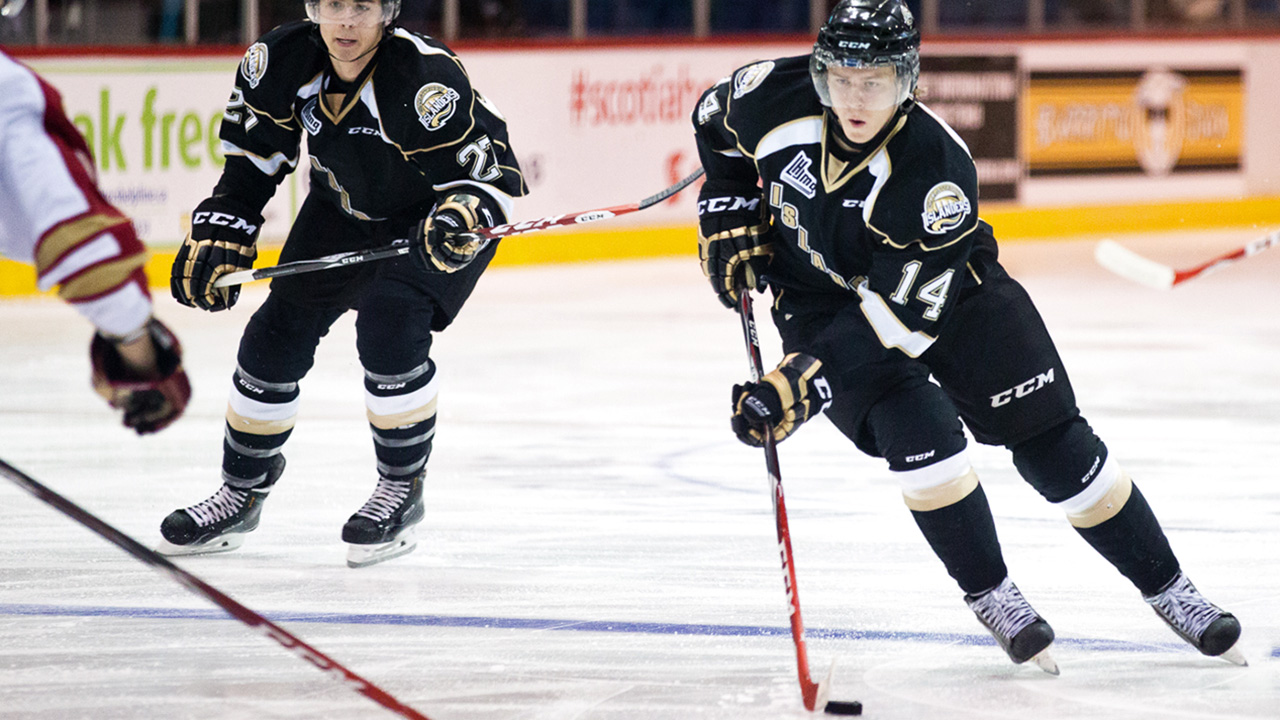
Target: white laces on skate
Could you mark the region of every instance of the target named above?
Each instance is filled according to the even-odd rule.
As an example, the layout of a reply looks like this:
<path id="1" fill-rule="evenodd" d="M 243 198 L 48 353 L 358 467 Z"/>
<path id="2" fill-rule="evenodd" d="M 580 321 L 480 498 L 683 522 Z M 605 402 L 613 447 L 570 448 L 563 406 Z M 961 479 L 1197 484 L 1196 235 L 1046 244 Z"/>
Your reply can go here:
<path id="1" fill-rule="evenodd" d="M 355 515 L 365 517 L 378 522 L 388 519 L 402 504 L 407 498 L 412 486 L 412 480 L 397 481 L 379 477 L 378 484 L 373 494 L 365 504 Z"/>
<path id="2" fill-rule="evenodd" d="M 1006 577 L 1000 585 L 970 603 L 971 609 L 982 617 L 993 631 L 1003 638 L 1012 638 L 1038 618 L 1037 614 L 1021 594 L 1017 587 Z"/>
<path id="3" fill-rule="evenodd" d="M 184 510 L 196 521 L 199 526 L 204 527 L 233 516 L 239 511 L 248 495 L 248 491 L 237 489 L 224 484 L 212 497 L 194 506 L 189 507 Z"/>
<path id="4" fill-rule="evenodd" d="M 1157 595 L 1144 599 L 1171 623 L 1198 642 L 1210 624 L 1222 616 L 1223 612 L 1203 597 L 1185 575 L 1180 573 L 1171 586 Z"/>

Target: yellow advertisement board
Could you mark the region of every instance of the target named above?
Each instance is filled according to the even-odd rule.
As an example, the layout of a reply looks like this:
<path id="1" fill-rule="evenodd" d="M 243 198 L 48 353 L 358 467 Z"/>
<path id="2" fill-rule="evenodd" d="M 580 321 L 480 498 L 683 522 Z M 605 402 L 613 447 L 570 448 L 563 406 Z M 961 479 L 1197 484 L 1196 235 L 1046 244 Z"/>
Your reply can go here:
<path id="1" fill-rule="evenodd" d="M 1244 136 L 1244 90 L 1240 70 L 1212 71 L 1156 69 L 1145 72 L 1074 72 L 1030 73 L 1023 104 L 1022 149 L 1031 176 L 1108 173 L 1133 173 L 1157 176 L 1192 170 L 1239 170 Z"/>

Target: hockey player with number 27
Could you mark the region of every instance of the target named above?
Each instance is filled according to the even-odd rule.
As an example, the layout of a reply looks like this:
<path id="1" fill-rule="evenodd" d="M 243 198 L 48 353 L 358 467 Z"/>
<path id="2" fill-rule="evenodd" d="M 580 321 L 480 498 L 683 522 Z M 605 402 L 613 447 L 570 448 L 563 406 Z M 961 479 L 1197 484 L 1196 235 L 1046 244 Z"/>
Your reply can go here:
<path id="1" fill-rule="evenodd" d="M 365 400 L 377 463 L 377 485 L 369 501 L 342 526 L 350 567 L 362 567 L 405 554 L 414 548 L 413 528 L 423 517 L 423 480 L 435 430 L 437 397 L 436 367 L 429 354 L 433 335 L 452 323 L 496 250 L 468 230 L 507 222 L 513 199 L 527 190 L 509 143 L 504 116 L 472 87 L 460 60 L 439 41 L 395 27 L 401 0 L 307 0 L 308 20 L 276 27 L 246 50 L 220 130 L 227 162 L 213 195 L 195 207 L 190 234 L 173 263 L 171 292 L 180 303 L 210 311 L 230 309 L 238 299 L 239 287 L 213 287 L 220 275 L 252 267 L 264 207 L 280 182 L 299 163 L 300 139 L 306 133 L 311 189 L 289 233 L 280 258 L 285 262 L 377 247 L 408 237 L 415 251 L 389 260 L 275 279 L 266 300 L 250 319 L 240 342 L 224 430 L 221 487 L 208 500 L 170 514 L 163 522 L 160 552 L 175 555 L 234 550 L 257 525 L 265 500 L 285 468 L 282 448 L 293 429 L 299 405 L 299 383 L 312 365 L 318 343 L 341 314 L 356 309 L 357 350 L 364 370 Z"/>
<path id="2" fill-rule="evenodd" d="M 1146 499 L 1078 410 L 1072 387 L 1049 333 L 1026 292 L 999 264 L 992 228 L 979 219 L 975 166 L 962 140 L 915 95 L 919 71 L 919 32 L 902 0 L 841 0 L 820 31 L 812 54 L 744 66 L 704 94 L 692 117 L 707 179 L 699 197 L 700 246 L 704 269 L 723 304 L 733 308 L 741 291 L 772 289 L 772 316 L 784 343 L 785 359 L 761 381 L 733 387 L 732 427 L 742 442 L 759 446 L 768 431 L 780 442 L 821 412 L 864 453 L 886 459 L 917 525 L 963 592 L 965 601 L 1016 664 L 1030 660 L 1056 675 L 1057 666 L 1047 652 L 1055 634 L 1009 578 L 985 493 L 968 459 L 961 419 L 979 442 L 1008 447 L 1018 472 L 1047 500 L 1060 508 L 1079 535 L 1134 585 L 1162 620 L 1201 653 L 1245 663 L 1236 646 L 1242 628 L 1235 617 L 1206 600 L 1187 579 Z"/>
<path id="3" fill-rule="evenodd" d="M 58 288 L 58 295 L 96 326 L 90 345 L 93 387 L 114 408 L 123 412 L 123 424 L 140 434 L 155 433 L 182 415 L 191 393 L 177 337 L 152 314 L 152 302 L 144 269 L 146 250 L 129 219 L 104 197 L 95 178 L 94 162 L 84 139 L 67 117 L 58 92 L 34 72 L 0 50 L 0 254 L 36 267 L 38 289 Z M 0 0 L 0 17 L 14 17 L 20 12 L 26 0 Z"/>

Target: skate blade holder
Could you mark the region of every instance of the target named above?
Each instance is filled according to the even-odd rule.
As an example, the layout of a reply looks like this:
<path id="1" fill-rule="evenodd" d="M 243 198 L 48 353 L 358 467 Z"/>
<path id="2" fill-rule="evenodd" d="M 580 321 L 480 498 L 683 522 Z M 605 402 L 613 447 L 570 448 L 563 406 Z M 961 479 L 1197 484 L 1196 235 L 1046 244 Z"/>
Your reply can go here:
<path id="1" fill-rule="evenodd" d="M 359 568 L 366 567 L 399 557 L 408 554 L 416 548 L 417 540 L 414 526 L 409 526 L 390 542 L 366 545 L 348 544 L 347 566 L 351 568 Z"/>

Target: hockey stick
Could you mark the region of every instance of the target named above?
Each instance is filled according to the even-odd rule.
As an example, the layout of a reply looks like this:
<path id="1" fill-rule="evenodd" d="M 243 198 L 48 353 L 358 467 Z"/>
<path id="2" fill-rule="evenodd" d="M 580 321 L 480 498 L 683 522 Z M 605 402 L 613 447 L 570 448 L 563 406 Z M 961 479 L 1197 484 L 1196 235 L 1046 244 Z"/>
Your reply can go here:
<path id="1" fill-rule="evenodd" d="M 860 715 L 863 707 L 859 701 L 827 701 L 835 665 L 834 660 L 825 679 L 817 684 L 811 679 L 793 555 L 776 443 L 771 431 L 768 427 L 763 434 L 766 465 L 771 488 L 776 528 L 784 579 L 788 597 L 792 635 L 796 650 L 798 676 L 805 708 L 811 712 L 820 707 L 825 713 L 841 715 Z M 750 291 L 744 288 L 740 290 L 739 311 L 753 381 L 759 383 L 764 374 Z"/>
<path id="2" fill-rule="evenodd" d="M 687 187 L 703 175 L 704 169 L 700 169 L 658 193 L 635 203 L 547 217 L 511 224 L 506 224 L 475 230 L 474 234 L 487 241 L 564 226 L 585 224 L 629 214 L 663 202 Z M 407 254 L 413 249 L 414 241 L 399 238 L 390 245 L 375 249 L 334 254 L 314 259 L 283 263 L 270 267 L 233 272 L 220 276 L 214 283 L 214 287 L 225 287 L 258 280 L 299 274 L 374 261 Z"/>
<path id="3" fill-rule="evenodd" d="M 430 720 L 424 715 L 402 703 L 385 691 L 363 678 L 289 632 L 177 566 L 170 561 L 4 461 L 0 459 L 0 474 L 36 497 L 124 550 L 141 561 L 158 569 L 191 591 L 217 604 L 234 617 L 319 669 L 332 679 L 345 685 L 401 716 L 413 720 Z"/>
<path id="4" fill-rule="evenodd" d="M 1157 289 L 1167 289 L 1217 270 L 1224 266 L 1259 253 L 1280 244 L 1280 229 L 1251 241 L 1243 247 L 1216 257 L 1202 264 L 1182 270 L 1177 270 L 1140 255 L 1111 240 L 1103 240 L 1095 247 L 1095 259 L 1103 267 L 1129 280 Z"/>

